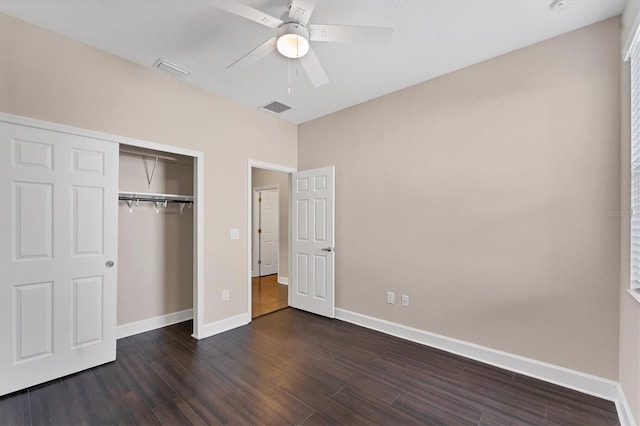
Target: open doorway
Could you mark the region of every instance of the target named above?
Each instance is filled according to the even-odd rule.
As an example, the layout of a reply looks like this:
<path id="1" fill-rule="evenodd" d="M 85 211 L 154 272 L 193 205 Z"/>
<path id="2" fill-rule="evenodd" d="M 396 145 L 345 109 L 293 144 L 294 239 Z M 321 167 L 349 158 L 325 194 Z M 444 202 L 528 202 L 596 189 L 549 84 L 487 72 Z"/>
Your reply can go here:
<path id="1" fill-rule="evenodd" d="M 280 242 L 287 242 L 286 256 L 279 256 L 279 272 L 276 276 L 276 281 L 287 285 L 287 306 L 335 319 L 335 167 L 331 166 L 301 171 L 291 168 L 257 161 L 248 160 L 247 202 L 248 201 L 247 229 L 253 230 L 253 176 L 262 170 L 279 172 L 287 177 L 287 198 L 286 209 L 287 227 L 286 235 L 280 225 Z M 248 231 L 248 310 L 253 308 L 253 233 Z M 256 187 L 268 185 L 256 182 Z M 279 187 L 282 196 L 283 189 Z M 284 251 L 281 245 L 280 252 Z M 286 259 L 286 267 L 283 260 Z"/>
<path id="2" fill-rule="evenodd" d="M 289 233 L 289 169 L 276 168 L 278 166 L 256 167 L 250 167 L 251 227 L 250 248 L 250 299 L 251 317 L 255 318 L 288 307 Z"/>

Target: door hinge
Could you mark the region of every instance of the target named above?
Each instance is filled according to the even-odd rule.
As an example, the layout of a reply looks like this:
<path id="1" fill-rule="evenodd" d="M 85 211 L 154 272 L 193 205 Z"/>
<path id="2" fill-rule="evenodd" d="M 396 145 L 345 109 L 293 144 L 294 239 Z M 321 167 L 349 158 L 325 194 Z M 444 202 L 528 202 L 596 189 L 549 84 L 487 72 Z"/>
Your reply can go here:
<path id="1" fill-rule="evenodd" d="M 260 229 L 258 229 L 258 233 L 261 234 L 262 230 Z"/>
<path id="2" fill-rule="evenodd" d="M 262 202 L 262 198 L 260 198 L 258 200 L 260 204 Z"/>
<path id="3" fill-rule="evenodd" d="M 261 264 L 261 260 L 258 260 L 258 264 Z"/>

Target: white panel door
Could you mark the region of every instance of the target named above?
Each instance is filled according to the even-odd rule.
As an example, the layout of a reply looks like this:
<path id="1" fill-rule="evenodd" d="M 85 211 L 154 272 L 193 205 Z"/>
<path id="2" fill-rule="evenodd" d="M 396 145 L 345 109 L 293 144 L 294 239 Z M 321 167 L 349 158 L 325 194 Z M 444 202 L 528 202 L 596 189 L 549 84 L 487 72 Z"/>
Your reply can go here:
<path id="1" fill-rule="evenodd" d="M 335 295 L 334 286 L 335 276 L 334 267 L 335 261 L 334 242 L 335 168 L 334 166 L 292 173 L 291 184 L 291 245 L 289 299 L 292 307 L 332 318 L 335 316 Z"/>
<path id="2" fill-rule="evenodd" d="M 0 227 L 0 386 L 0 396 L 8 393 L 115 360 L 116 340 L 116 290 L 117 268 L 109 263 L 116 260 L 117 243 L 118 144 L 39 128 L 0 122 Z"/>
<path id="3" fill-rule="evenodd" d="M 279 237 L 279 192 L 276 190 L 264 190 L 260 192 L 259 212 L 260 216 L 259 221 L 259 248 L 260 254 L 259 258 L 260 264 L 259 266 L 260 276 L 272 275 L 278 273 Z"/>

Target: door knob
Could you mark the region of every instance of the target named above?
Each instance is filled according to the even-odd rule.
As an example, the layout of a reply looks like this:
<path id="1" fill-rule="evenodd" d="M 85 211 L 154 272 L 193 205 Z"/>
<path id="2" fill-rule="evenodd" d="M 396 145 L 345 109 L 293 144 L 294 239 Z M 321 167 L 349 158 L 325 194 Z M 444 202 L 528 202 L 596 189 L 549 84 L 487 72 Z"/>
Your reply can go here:
<path id="1" fill-rule="evenodd" d="M 326 248 L 322 248 L 322 251 L 331 252 L 335 251 L 334 250 L 332 247 L 328 247 Z"/>
<path id="2" fill-rule="evenodd" d="M 113 262 L 115 261 L 110 260 L 106 262 L 105 261 L 105 265 L 108 269 L 109 268 L 113 267 L 115 263 Z"/>

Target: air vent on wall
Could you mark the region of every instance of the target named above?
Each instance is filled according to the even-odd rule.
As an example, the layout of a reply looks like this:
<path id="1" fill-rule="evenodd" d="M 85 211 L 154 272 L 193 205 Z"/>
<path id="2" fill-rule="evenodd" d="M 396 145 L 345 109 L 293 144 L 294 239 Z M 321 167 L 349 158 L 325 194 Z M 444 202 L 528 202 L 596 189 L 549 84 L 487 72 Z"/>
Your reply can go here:
<path id="1" fill-rule="evenodd" d="M 276 114 L 279 114 L 292 108 L 292 107 L 286 105 L 282 103 L 277 101 L 273 101 L 261 107 L 261 109 L 263 109 Z"/>
<path id="2" fill-rule="evenodd" d="M 189 71 L 178 66 L 172 63 L 166 61 L 160 58 L 154 63 L 153 67 L 176 78 L 180 79 L 184 79 L 189 73 Z"/>

